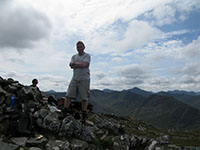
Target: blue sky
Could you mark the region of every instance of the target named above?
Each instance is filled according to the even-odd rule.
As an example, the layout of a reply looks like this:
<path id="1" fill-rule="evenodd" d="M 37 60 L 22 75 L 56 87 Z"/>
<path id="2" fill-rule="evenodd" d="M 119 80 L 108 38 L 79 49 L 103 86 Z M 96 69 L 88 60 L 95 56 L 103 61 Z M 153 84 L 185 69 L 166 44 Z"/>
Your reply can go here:
<path id="1" fill-rule="evenodd" d="M 86 46 L 86 52 L 91 53 L 92 59 L 90 66 L 91 74 L 91 89 L 106 89 L 121 90 L 136 87 L 151 91 L 164 91 L 177 89 L 191 91 L 200 91 L 200 20 L 198 19 L 200 15 L 200 0 L 147 0 L 143 1 L 139 0 L 78 0 L 69 1 L 61 0 L 57 1 L 49 0 L 38 1 L 30 0 L 7 0 L 5 1 L 0 1 L 0 7 L 1 11 L 0 16 L 0 76 L 4 78 L 12 78 L 28 86 L 33 78 L 38 78 L 40 89 L 44 91 L 50 90 L 65 91 L 72 77 L 72 71 L 68 65 L 72 55 L 76 53 L 75 45 L 77 41 L 82 40 Z"/>

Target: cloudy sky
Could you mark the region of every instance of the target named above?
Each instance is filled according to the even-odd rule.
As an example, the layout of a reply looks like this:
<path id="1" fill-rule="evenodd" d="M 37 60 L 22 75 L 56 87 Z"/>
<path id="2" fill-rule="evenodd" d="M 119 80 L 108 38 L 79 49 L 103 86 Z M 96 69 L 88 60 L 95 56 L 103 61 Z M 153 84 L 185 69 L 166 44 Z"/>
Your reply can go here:
<path id="1" fill-rule="evenodd" d="M 76 53 L 75 45 L 77 41 L 82 40 L 86 46 L 86 52 L 90 53 L 92 58 L 90 66 L 91 74 L 91 89 L 109 89 L 118 90 L 127 89 L 135 87 L 150 91 L 164 91 L 177 89 L 191 91 L 200 91 L 200 0 L 194 0 L 113 0 L 39 0 L 0 0 L 0 76 L 4 78 L 12 78 L 28 86 L 33 78 L 38 78 L 40 89 L 44 91 L 50 90 L 65 91 L 72 77 L 72 71 L 68 65 L 72 55 Z"/>

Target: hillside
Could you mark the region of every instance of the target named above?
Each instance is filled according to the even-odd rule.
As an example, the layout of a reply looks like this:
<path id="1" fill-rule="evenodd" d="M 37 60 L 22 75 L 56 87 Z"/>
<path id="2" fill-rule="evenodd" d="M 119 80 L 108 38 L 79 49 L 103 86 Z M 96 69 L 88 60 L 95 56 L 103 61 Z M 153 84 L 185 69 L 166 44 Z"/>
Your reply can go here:
<path id="1" fill-rule="evenodd" d="M 170 92 L 172 93 L 166 92 L 160 92 L 157 94 L 165 96 L 171 96 L 180 101 L 193 107 L 200 109 L 200 95 L 196 94 L 192 94 L 192 92 L 188 92 L 190 93 L 188 95 L 185 91 L 184 94 L 182 91 L 182 94 L 173 92 L 174 93 Z"/>
<path id="2" fill-rule="evenodd" d="M 133 116 L 137 118 L 137 119 L 141 119 L 163 128 L 184 129 L 199 128 L 200 122 L 200 110 L 192 107 L 177 100 L 170 96 L 169 96 L 152 95 L 144 101 L 142 105 L 133 113 Z"/>
<path id="3" fill-rule="evenodd" d="M 200 110 L 192 107 L 170 96 L 163 96 L 155 94 L 145 98 L 146 97 L 133 93 L 130 91 L 125 91 L 117 92 L 117 91 L 110 93 L 105 93 L 101 91 L 91 91 L 91 96 L 90 101 L 94 106 L 94 110 L 97 112 L 115 114 L 122 116 L 130 116 L 142 120 L 149 122 L 159 127 L 163 128 L 184 129 L 199 128 L 200 124 Z"/>

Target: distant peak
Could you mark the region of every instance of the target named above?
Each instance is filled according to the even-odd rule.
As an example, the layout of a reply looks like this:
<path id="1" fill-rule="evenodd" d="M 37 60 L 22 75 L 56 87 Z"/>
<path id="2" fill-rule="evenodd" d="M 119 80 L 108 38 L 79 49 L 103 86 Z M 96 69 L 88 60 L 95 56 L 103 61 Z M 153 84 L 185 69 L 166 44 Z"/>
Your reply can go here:
<path id="1" fill-rule="evenodd" d="M 56 93 L 57 92 L 53 90 L 50 90 L 46 92 L 52 93 Z"/>
<path id="2" fill-rule="evenodd" d="M 139 90 L 143 90 L 137 87 L 135 87 L 131 89 Z"/>
<path id="3" fill-rule="evenodd" d="M 176 94 L 183 94 L 192 95 L 196 95 L 196 93 L 192 91 L 188 91 L 180 90 L 174 90 L 172 91 L 167 91 L 167 93 Z"/>
<path id="4" fill-rule="evenodd" d="M 108 92 L 113 92 L 113 90 L 109 89 L 104 89 L 103 92 L 110 93 Z"/>
<path id="5" fill-rule="evenodd" d="M 150 91 L 146 91 L 141 89 L 137 87 L 133 87 L 135 88 L 129 89 L 127 90 L 135 93 L 138 94 L 139 94 L 146 97 L 151 95 L 152 94 L 154 93 Z"/>

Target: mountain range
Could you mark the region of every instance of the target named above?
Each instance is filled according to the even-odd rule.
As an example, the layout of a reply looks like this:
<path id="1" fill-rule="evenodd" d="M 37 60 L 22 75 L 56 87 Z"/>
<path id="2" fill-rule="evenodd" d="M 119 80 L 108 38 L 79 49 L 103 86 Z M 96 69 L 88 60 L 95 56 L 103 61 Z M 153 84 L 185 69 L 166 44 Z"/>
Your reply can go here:
<path id="1" fill-rule="evenodd" d="M 165 92 L 162 91 L 157 93 L 152 92 L 143 90 L 136 87 L 126 90 L 120 91 L 116 91 L 107 89 L 103 90 L 91 90 L 91 93 L 89 101 L 94 107 L 94 111 L 102 113 L 114 114 L 122 116 L 129 116 L 134 118 L 140 120 L 146 121 L 158 127 L 172 129 L 195 129 L 200 127 L 200 94 L 193 92 L 181 91 L 177 90 Z M 64 92 L 54 92 L 52 93 L 48 92 L 44 92 L 45 95 L 48 96 L 53 94 L 56 97 L 64 97 L 66 93 Z"/>

